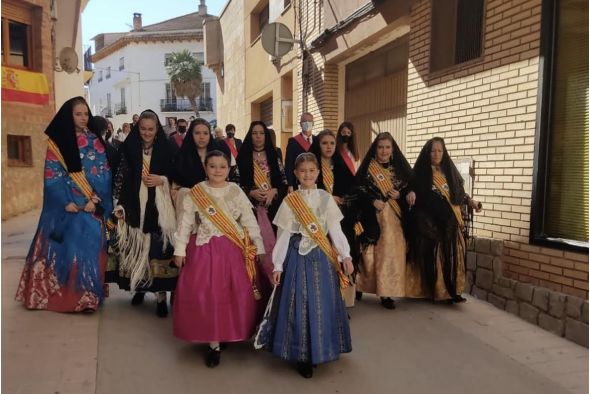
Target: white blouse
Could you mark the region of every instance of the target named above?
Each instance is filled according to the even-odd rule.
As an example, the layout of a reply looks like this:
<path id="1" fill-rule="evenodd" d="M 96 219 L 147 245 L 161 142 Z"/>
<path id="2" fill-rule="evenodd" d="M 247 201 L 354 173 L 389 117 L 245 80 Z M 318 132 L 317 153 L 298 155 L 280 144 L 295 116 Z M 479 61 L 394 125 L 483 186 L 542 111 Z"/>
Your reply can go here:
<path id="1" fill-rule="evenodd" d="M 258 224 L 252 210 L 252 205 L 247 197 L 240 187 L 234 183 L 228 183 L 227 186 L 220 188 L 211 188 L 206 181 L 203 184 L 208 194 L 212 196 L 219 207 L 226 215 L 230 214 L 230 218 L 233 219 L 240 235 L 240 238 L 244 236 L 244 227 L 248 232 L 249 236 L 257 248 L 257 253 L 262 254 L 266 253 L 264 247 Z M 190 193 L 186 193 L 182 201 L 183 208 L 180 220 L 178 222 L 178 228 L 174 235 L 175 243 L 175 248 L 174 255 L 179 256 L 186 256 L 186 250 L 190 235 L 196 233 L 196 246 L 207 244 L 211 238 L 215 236 L 224 236 L 211 221 L 207 217 L 202 215 L 193 201 Z"/>
<path id="2" fill-rule="evenodd" d="M 340 222 L 343 218 L 343 215 L 335 202 L 332 195 L 323 190 L 319 189 L 303 190 L 301 189 L 295 192 L 300 193 L 306 203 L 319 220 L 322 230 L 328 234 L 341 259 L 350 257 L 350 248 L 347 240 L 342 230 Z M 272 258 L 274 267 L 274 271 L 282 271 L 283 264 L 287 254 L 290 240 L 292 234 L 301 234 L 302 236 L 299 247 L 299 255 L 306 255 L 318 246 L 307 234 L 305 230 L 297 220 L 294 213 L 284 200 L 275 216 L 273 223 L 278 227 L 278 232 L 277 239 L 272 254 Z"/>

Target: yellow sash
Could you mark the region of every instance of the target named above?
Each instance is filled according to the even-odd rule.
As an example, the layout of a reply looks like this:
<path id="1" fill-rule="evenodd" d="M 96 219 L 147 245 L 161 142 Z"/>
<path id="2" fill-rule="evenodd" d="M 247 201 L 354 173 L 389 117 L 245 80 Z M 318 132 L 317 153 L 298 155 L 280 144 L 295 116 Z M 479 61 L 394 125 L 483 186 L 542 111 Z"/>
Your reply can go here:
<path id="1" fill-rule="evenodd" d="M 149 174 L 149 163 L 144 157 L 142 167 L 142 176 L 148 176 Z"/>
<path id="2" fill-rule="evenodd" d="M 94 194 L 94 192 L 83 171 L 75 172 L 69 172 L 67 166 L 63 157 L 57 145 L 52 139 L 48 139 L 48 147 L 51 152 L 55 155 L 60 163 L 67 172 L 73 181 L 87 199 L 90 200 Z"/>
<path id="3" fill-rule="evenodd" d="M 331 169 L 329 164 L 325 163 L 322 160 L 322 173 L 323 183 L 328 193 L 331 194 L 333 193 L 334 179 L 334 177 L 332 169 Z"/>
<path id="4" fill-rule="evenodd" d="M 255 186 L 259 189 L 266 191 L 271 189 L 271 184 L 266 174 L 260 166 L 256 161 L 253 161 L 254 169 L 254 178 Z"/>
<path id="5" fill-rule="evenodd" d="M 450 195 L 446 178 L 444 174 L 439 172 L 433 172 L 433 183 L 439 191 L 445 198 L 451 207 L 460 227 L 463 227 L 464 224 L 461 212 L 460 206 L 452 204 L 450 197 Z"/>
<path id="6" fill-rule="evenodd" d="M 328 259 L 336 271 L 338 275 L 341 289 L 349 286 L 349 282 L 348 279 L 342 270 L 339 262 L 337 253 L 327 236 L 322 229 L 318 219 L 299 193 L 295 192 L 296 193 L 290 193 L 285 199 L 288 205 L 294 213 L 298 221 L 304 228 L 307 234 L 320 248 L 326 255 Z"/>
<path id="7" fill-rule="evenodd" d="M 369 165 L 368 170 L 369 173 L 382 194 L 387 197 L 389 192 L 394 188 L 390 175 L 390 170 L 385 169 L 374 160 L 372 160 Z M 401 209 L 397 201 L 391 198 L 388 198 L 388 202 L 396 215 L 401 219 Z"/>
<path id="8" fill-rule="evenodd" d="M 229 218 L 223 211 L 214 201 L 212 197 L 208 194 L 200 183 L 191 189 L 191 197 L 201 214 L 207 217 L 215 226 L 215 227 L 237 246 L 241 248 L 245 259 L 246 270 L 249 278 L 252 284 L 254 295 L 257 300 L 261 299 L 261 295 L 257 288 L 255 283 L 256 269 L 256 262 L 257 248 L 251 241 L 246 229 L 243 229 L 244 233 L 244 238 L 240 237 L 236 227 L 238 225 L 234 220 Z M 223 253 L 223 251 L 218 252 Z"/>

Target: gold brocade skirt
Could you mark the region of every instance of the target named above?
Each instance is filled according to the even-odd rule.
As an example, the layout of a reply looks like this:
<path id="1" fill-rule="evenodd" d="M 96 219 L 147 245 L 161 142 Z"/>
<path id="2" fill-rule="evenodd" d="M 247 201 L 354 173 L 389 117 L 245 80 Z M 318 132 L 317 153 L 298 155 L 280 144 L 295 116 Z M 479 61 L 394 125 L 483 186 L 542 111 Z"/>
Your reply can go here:
<path id="1" fill-rule="evenodd" d="M 420 269 L 416 264 L 408 263 L 406 270 L 406 296 L 410 298 L 431 298 L 431 291 L 423 281 Z M 458 231 L 456 242 L 457 263 L 456 282 L 456 294 L 462 294 L 465 286 L 465 241 L 460 231 Z M 442 267 L 444 262 L 442 248 L 438 248 L 436 259 L 436 279 L 434 287 L 434 300 L 438 301 L 447 300 L 451 298 L 447 290 L 444 280 Z"/>
<path id="2" fill-rule="evenodd" d="M 356 290 L 361 292 L 375 294 L 381 297 L 406 297 L 406 242 L 400 220 L 394 212 L 390 205 L 386 204 L 384 209 L 376 215 L 380 230 L 380 236 L 377 244 L 368 246 L 362 250 L 360 271 L 357 277 Z"/>

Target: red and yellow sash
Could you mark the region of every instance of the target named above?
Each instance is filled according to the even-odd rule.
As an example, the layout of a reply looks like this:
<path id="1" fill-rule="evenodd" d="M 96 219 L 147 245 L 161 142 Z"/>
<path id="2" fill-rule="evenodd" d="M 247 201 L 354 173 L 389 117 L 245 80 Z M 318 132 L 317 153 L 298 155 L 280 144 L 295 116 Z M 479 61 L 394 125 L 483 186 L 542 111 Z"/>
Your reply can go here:
<path id="1" fill-rule="evenodd" d="M 341 289 L 349 286 L 349 282 L 348 279 L 342 270 L 338 259 L 338 255 L 327 236 L 322 229 L 318 219 L 299 193 L 295 192 L 296 193 L 290 193 L 285 199 L 288 205 L 294 213 L 299 223 L 304 227 L 307 234 L 320 248 L 325 253 L 338 275 Z"/>
<path id="2" fill-rule="evenodd" d="M 237 149 L 234 145 L 230 140 L 226 138 L 224 141 L 230 150 L 232 155 L 235 158 L 233 159 L 237 159 L 238 153 Z"/>
<path id="3" fill-rule="evenodd" d="M 142 165 L 142 176 L 148 176 L 149 174 L 149 163 L 144 157 Z"/>
<path id="4" fill-rule="evenodd" d="M 393 184 L 391 180 L 391 175 L 389 170 L 385 169 L 374 160 L 372 160 L 369 165 L 368 171 L 380 191 L 384 196 L 388 196 L 388 192 L 394 188 Z M 399 205 L 396 200 L 388 197 L 388 202 L 396 215 L 401 219 L 401 210 Z"/>
<path id="5" fill-rule="evenodd" d="M 245 259 L 246 271 L 251 282 L 255 298 L 258 300 L 262 297 L 255 284 L 257 247 L 252 242 L 245 228 L 243 229 L 245 237 L 241 238 L 236 227 L 238 225 L 234 220 L 229 218 L 215 202 L 213 198 L 207 193 L 201 184 L 198 184 L 191 189 L 191 198 L 201 213 L 205 216 L 214 224 L 216 228 L 242 250 Z"/>
<path id="6" fill-rule="evenodd" d="M 463 227 L 464 224 L 461 212 L 460 206 L 452 204 L 446 178 L 444 174 L 439 172 L 433 172 L 433 184 L 445 198 L 449 204 L 452 209 L 455 216 L 460 227 Z M 447 186 L 445 189 L 445 185 Z"/>
<path id="7" fill-rule="evenodd" d="M 306 152 L 308 151 L 311 145 L 303 135 L 302 133 L 301 133 L 294 137 L 294 138 Z"/>
<path id="8" fill-rule="evenodd" d="M 330 194 L 334 193 L 333 192 L 334 182 L 334 175 L 332 170 L 330 167 L 330 165 L 322 161 L 322 177 L 323 183 L 326 189 L 325 190 Z"/>
<path id="9" fill-rule="evenodd" d="M 268 178 L 266 173 L 256 161 L 253 161 L 254 173 L 254 182 L 256 187 L 261 190 L 266 191 L 271 189 L 271 183 Z"/>
<path id="10" fill-rule="evenodd" d="M 86 198 L 90 200 L 94 194 L 92 187 L 88 181 L 85 175 L 84 171 L 74 172 L 69 172 L 67 166 L 63 157 L 56 143 L 52 139 L 48 139 L 48 148 L 56 157 L 65 170 L 67 171 L 70 177 Z"/>
<path id="11" fill-rule="evenodd" d="M 354 163 L 351 158 L 349 152 L 344 148 L 342 148 L 340 152 L 342 158 L 345 163 L 352 174 L 354 176 L 356 173 L 356 171 Z"/>

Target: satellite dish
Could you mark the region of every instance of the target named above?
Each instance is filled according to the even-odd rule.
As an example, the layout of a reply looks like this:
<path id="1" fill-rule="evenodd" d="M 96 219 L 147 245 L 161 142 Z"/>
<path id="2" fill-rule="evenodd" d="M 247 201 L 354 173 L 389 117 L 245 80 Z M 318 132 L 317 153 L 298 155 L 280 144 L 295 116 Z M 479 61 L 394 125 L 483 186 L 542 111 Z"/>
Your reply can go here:
<path id="1" fill-rule="evenodd" d="M 295 41 L 291 32 L 287 26 L 278 22 L 267 24 L 263 29 L 261 39 L 263 48 L 267 53 L 276 58 L 279 58 L 288 53 L 292 48 Z"/>
<path id="2" fill-rule="evenodd" d="M 78 56 L 74 48 L 70 47 L 64 47 L 60 52 L 58 60 L 59 60 L 59 64 L 62 69 L 57 71 L 64 71 L 69 74 L 74 73 L 72 72 L 78 71 Z"/>

